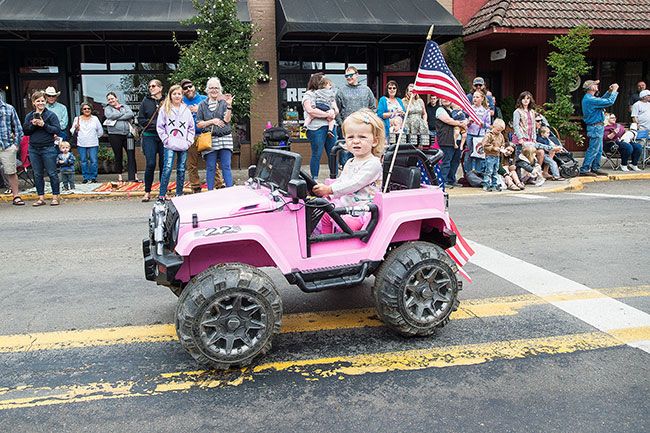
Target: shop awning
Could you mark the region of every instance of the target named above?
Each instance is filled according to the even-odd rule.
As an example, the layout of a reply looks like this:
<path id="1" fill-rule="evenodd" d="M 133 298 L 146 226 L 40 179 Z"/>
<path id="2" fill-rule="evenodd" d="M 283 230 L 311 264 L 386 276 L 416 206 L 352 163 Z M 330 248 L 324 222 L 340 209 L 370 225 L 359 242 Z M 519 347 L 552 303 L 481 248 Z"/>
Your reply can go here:
<path id="1" fill-rule="evenodd" d="M 0 2 L 0 31 L 20 32 L 33 31 L 53 33 L 54 32 L 112 32 L 123 31 L 136 32 L 187 31 L 189 27 L 181 25 L 180 21 L 194 16 L 196 12 L 191 0 L 5 0 Z M 238 17 L 243 22 L 251 22 L 247 1 L 240 1 L 238 3 Z"/>
<path id="2" fill-rule="evenodd" d="M 424 41 L 431 25 L 434 25 L 434 40 L 445 41 L 462 35 L 463 28 L 459 21 L 435 0 L 296 0 L 276 0 L 276 12 L 277 40 L 320 40 L 335 41 L 364 40 L 368 42 L 397 42 L 407 40 Z"/>

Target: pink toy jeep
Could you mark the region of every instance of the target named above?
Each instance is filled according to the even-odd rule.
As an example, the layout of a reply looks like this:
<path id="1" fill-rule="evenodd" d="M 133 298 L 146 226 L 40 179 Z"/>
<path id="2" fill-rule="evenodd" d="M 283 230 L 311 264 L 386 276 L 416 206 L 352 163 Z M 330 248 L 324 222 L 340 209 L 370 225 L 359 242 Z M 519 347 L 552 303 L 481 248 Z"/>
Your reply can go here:
<path id="1" fill-rule="evenodd" d="M 458 305 L 457 295 L 462 285 L 456 278 L 457 266 L 444 251 L 455 244 L 456 238 L 450 227 L 446 194 L 437 186 L 421 185 L 419 164 L 429 171 L 442 157 L 441 151 L 424 151 L 400 147 L 387 194 L 376 194 L 373 204 L 356 208 L 337 208 L 324 198 L 312 197 L 309 192 L 315 181 L 301 170 L 301 155 L 286 151 L 265 149 L 256 165 L 249 168 L 250 178 L 245 185 L 177 198 L 154 206 L 149 223 L 149 237 L 143 240 L 146 279 L 168 287 L 180 297 L 176 315 L 176 328 L 181 344 L 200 363 L 220 369 L 246 365 L 270 349 L 273 336 L 281 330 L 282 302 L 273 282 L 259 267 L 278 267 L 290 283 L 307 292 L 355 286 L 371 275 L 375 276 L 372 293 L 379 316 L 388 326 L 403 335 L 430 335 L 445 324 Z M 370 212 L 370 221 L 361 231 L 351 231 L 340 215 Z M 312 232 L 325 212 L 342 228 L 340 233 L 316 235 Z M 384 181 L 394 152 L 394 147 L 389 147 L 385 156 Z"/>

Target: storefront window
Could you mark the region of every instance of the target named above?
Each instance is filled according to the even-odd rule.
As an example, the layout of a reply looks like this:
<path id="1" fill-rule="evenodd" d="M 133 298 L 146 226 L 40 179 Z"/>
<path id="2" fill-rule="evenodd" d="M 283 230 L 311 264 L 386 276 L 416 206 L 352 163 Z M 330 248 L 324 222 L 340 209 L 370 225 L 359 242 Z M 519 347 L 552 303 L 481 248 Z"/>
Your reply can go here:
<path id="1" fill-rule="evenodd" d="M 56 50 L 42 49 L 37 49 L 35 50 L 29 50 L 24 52 L 19 69 L 20 74 L 30 74 L 34 73 L 51 74 L 59 73 L 57 57 L 58 54 Z"/>

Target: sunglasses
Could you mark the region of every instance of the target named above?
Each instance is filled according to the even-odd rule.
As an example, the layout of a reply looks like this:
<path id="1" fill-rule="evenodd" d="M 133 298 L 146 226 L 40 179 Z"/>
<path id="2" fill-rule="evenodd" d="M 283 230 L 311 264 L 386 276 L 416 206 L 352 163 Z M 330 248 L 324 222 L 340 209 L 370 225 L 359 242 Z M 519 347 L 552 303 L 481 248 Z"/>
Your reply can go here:
<path id="1" fill-rule="evenodd" d="M 159 87 L 155 84 L 151 84 L 153 85 L 149 85 L 148 88 Z"/>
<path id="2" fill-rule="evenodd" d="M 357 73 L 348 73 L 350 74 L 346 74 L 343 76 L 347 79 L 349 78 L 353 78 L 356 74 Z"/>
<path id="3" fill-rule="evenodd" d="M 397 88 L 393 86 L 389 86 L 388 89 L 389 90 L 396 90 Z"/>
<path id="4" fill-rule="evenodd" d="M 482 87 L 485 85 L 481 84 L 474 84 L 474 87 Z"/>
<path id="5" fill-rule="evenodd" d="M 182 87 L 183 90 L 187 90 L 193 88 L 193 86 L 191 83 L 190 85 L 186 85 Z"/>
<path id="6" fill-rule="evenodd" d="M 91 111 L 91 108 L 85 107 L 86 108 L 82 108 L 82 111 Z"/>

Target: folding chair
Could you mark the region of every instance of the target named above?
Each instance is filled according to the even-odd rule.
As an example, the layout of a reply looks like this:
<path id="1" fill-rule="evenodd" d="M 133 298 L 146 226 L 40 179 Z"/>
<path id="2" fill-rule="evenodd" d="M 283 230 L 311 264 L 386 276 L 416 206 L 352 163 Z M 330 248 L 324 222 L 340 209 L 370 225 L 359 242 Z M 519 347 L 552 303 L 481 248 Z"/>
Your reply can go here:
<path id="1" fill-rule="evenodd" d="M 644 169 L 650 162 L 650 149 L 649 130 L 639 130 L 636 137 L 635 142 L 642 146 L 642 152 L 641 163 Z"/>
<path id="2" fill-rule="evenodd" d="M 23 180 L 27 187 L 35 187 L 35 183 L 33 171 L 29 157 L 29 136 L 24 136 L 21 141 L 19 151 L 17 157 L 17 165 L 16 169 L 19 180 Z"/>
<path id="3" fill-rule="evenodd" d="M 607 142 L 603 144 L 603 156 L 607 159 L 603 165 L 603 168 L 608 162 L 613 170 L 618 170 L 621 166 L 621 156 L 619 146 L 616 142 Z"/>

